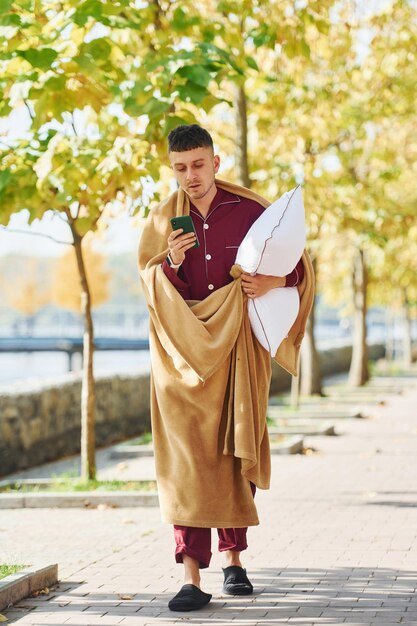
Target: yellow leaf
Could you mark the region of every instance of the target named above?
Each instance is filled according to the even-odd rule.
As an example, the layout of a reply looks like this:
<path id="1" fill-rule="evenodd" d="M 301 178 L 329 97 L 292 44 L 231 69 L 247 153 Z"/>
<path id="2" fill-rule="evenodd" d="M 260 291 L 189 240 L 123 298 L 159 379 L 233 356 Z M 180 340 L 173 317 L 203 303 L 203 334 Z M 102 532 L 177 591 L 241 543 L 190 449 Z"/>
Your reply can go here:
<path id="1" fill-rule="evenodd" d="M 0 622 L 4 622 L 8 621 L 8 618 L 5 616 L 1 614 L 0 615 Z"/>
<path id="2" fill-rule="evenodd" d="M 131 600 L 133 599 L 132 596 L 123 594 L 124 595 L 119 594 L 119 598 L 122 600 Z"/>

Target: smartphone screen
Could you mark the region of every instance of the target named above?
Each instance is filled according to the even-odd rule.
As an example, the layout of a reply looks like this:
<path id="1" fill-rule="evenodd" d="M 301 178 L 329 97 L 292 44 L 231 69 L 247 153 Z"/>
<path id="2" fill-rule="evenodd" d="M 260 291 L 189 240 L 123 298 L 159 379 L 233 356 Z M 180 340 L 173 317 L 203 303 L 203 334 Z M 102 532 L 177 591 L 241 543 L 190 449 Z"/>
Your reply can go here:
<path id="1" fill-rule="evenodd" d="M 193 232 L 196 236 L 196 241 L 194 247 L 198 247 L 200 246 L 191 216 L 188 215 L 184 216 L 180 216 L 171 218 L 170 220 L 173 230 L 181 228 L 184 230 L 182 234 L 189 233 Z"/>

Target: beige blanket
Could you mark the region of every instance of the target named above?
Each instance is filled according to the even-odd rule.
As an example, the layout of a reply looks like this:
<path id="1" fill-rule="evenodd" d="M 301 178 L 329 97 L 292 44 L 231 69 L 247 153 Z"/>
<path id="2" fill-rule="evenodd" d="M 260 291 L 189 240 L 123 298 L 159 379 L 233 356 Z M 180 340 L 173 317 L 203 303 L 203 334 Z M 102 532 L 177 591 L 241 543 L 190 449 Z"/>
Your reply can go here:
<path id="1" fill-rule="evenodd" d="M 151 414 L 158 488 L 163 520 L 170 523 L 196 527 L 244 527 L 258 524 L 258 518 L 250 487 L 250 482 L 263 489 L 269 488 L 270 468 L 269 442 L 266 426 L 266 412 L 270 379 L 270 357 L 253 336 L 247 314 L 246 299 L 241 290 L 240 267 L 232 267 L 233 282 L 214 292 L 202 302 L 185 302 L 164 274 L 161 265 L 167 253 L 167 239 L 171 229 L 169 217 L 189 213 L 189 197 L 180 189 L 152 211 L 143 230 L 139 251 L 139 269 L 150 314 L 150 342 L 152 369 Z M 301 299 L 300 313 L 280 354 L 281 346 L 276 358 L 287 370 L 295 372 L 298 352 L 311 304 L 313 289 L 311 264 L 305 252 L 303 258 L 306 274 L 299 291 Z M 245 197 L 254 198 L 264 206 L 268 206 L 268 202 L 247 189 L 217 180 L 217 185 Z"/>

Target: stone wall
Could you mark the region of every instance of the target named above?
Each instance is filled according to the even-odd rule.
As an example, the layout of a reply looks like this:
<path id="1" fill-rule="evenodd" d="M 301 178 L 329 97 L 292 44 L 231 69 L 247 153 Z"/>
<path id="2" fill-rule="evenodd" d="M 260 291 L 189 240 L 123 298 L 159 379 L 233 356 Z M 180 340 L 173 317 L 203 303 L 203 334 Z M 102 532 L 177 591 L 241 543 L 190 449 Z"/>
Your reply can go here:
<path id="1" fill-rule="evenodd" d="M 319 354 L 321 373 L 323 377 L 346 372 L 349 370 L 351 360 L 352 350 L 352 346 L 345 346 L 336 348 L 323 350 Z M 271 394 L 275 394 L 289 389 L 291 384 L 291 376 L 275 363 L 273 363 L 273 369 L 271 385 Z M 376 360 L 383 357 L 385 353 L 385 347 L 381 344 L 375 344 L 368 347 L 369 359 Z"/>
<path id="2" fill-rule="evenodd" d="M 30 386 L 23 390 L 20 384 L 7 393 L 0 393 L 0 476 L 80 452 L 80 411 L 81 381 L 80 376 L 69 374 L 56 381 L 45 382 Z M 149 430 L 149 375 L 144 374 L 135 376 L 98 377 L 96 384 L 96 442 L 98 447 L 106 445 Z"/>
<path id="3" fill-rule="evenodd" d="M 40 382 L 35 386 L 16 385 L 7 393 L 0 393 L 0 476 L 80 452 L 80 410 L 81 380 L 79 375 L 69 374 L 61 379 Z M 149 374 L 132 376 L 98 377 L 96 385 L 96 443 L 98 447 L 114 443 L 149 430 L 150 426 L 149 405 Z M 347 371 L 350 363 L 351 348 L 346 347 L 320 352 L 322 375 L 326 375 Z M 271 393 L 277 393 L 290 388 L 291 376 L 274 364 Z M 371 346 L 370 357 L 374 359 L 383 357 L 383 346 Z"/>

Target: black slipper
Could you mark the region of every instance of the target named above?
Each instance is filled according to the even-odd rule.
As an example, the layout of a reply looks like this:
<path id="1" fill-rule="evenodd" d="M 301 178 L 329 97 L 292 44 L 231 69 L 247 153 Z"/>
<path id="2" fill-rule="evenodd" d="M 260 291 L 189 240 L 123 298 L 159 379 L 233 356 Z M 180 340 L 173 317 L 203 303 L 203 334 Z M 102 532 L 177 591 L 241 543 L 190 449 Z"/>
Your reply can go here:
<path id="1" fill-rule="evenodd" d="M 230 566 L 223 569 L 224 575 L 223 593 L 230 595 L 250 595 L 253 591 L 253 587 L 246 574 L 246 570 L 239 566 Z"/>
<path id="2" fill-rule="evenodd" d="M 198 610 L 202 608 L 210 602 L 212 595 L 204 592 L 194 585 L 190 584 L 185 584 L 180 590 L 175 597 L 170 600 L 167 607 L 172 611 L 189 611 Z"/>

